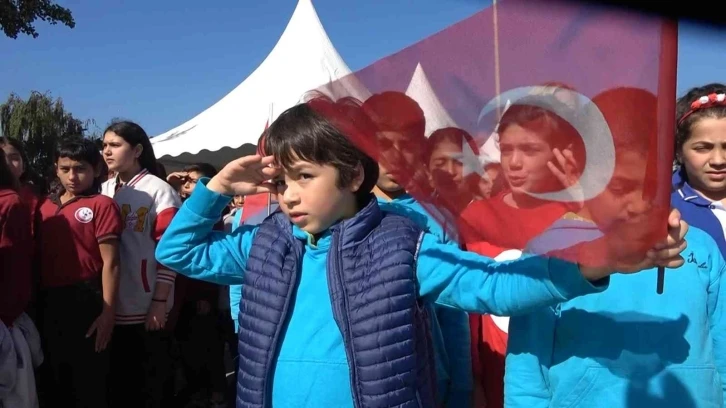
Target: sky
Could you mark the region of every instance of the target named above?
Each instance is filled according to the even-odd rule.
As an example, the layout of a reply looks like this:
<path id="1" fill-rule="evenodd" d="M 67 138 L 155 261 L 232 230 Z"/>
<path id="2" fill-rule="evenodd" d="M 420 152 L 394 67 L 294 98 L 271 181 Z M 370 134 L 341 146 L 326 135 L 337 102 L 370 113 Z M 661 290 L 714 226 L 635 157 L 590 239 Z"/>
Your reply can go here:
<path id="1" fill-rule="evenodd" d="M 183 0 L 104 0 L 100 1 L 62 0 L 57 2 L 72 10 L 76 23 L 75 29 L 38 23 L 39 38 L 21 37 L 15 40 L 0 35 L 0 101 L 13 92 L 25 98 L 34 90 L 62 98 L 66 108 L 78 118 L 95 121 L 101 129 L 113 118 L 120 117 L 137 121 L 152 135 L 160 134 L 190 119 L 219 100 L 247 77 L 266 57 L 283 31 L 298 0 L 217 0 L 210 2 Z M 357 70 L 475 13 L 488 5 L 490 0 L 373 0 L 358 1 L 312 0 L 317 12 L 333 44 L 352 70 Z M 726 82 L 726 32 L 682 21 L 679 28 L 678 95 L 683 94 L 690 87 L 714 81 Z"/>

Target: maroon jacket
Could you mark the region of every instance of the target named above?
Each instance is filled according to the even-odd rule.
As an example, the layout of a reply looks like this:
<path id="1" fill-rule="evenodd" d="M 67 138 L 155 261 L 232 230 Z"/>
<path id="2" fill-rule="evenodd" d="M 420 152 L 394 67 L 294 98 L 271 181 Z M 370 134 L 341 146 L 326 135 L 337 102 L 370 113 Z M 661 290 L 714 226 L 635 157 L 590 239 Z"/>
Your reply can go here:
<path id="1" fill-rule="evenodd" d="M 0 189 L 0 319 L 8 328 L 26 308 L 31 297 L 31 271 L 33 244 L 31 232 L 31 219 L 28 206 L 23 203 L 16 192 L 8 189 Z"/>

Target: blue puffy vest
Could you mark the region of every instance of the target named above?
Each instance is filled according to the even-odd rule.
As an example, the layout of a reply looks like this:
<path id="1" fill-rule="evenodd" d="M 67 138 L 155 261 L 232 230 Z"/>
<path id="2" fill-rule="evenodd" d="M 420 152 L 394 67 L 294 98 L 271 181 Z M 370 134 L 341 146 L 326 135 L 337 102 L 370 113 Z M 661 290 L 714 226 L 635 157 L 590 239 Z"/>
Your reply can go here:
<path id="1" fill-rule="evenodd" d="M 332 240 L 327 259 L 327 274 L 334 317 L 343 337 L 350 370 L 350 382 L 355 408 L 390 407 L 430 408 L 435 406 L 435 374 L 428 312 L 419 298 L 415 271 L 416 259 L 422 231 L 411 221 L 406 218 L 382 212 L 374 199 L 355 216 L 332 227 Z M 251 248 L 244 277 L 242 303 L 239 319 L 239 365 L 237 391 L 237 408 L 267 408 L 271 406 L 272 384 L 275 363 L 285 330 L 291 303 L 295 297 L 298 275 L 305 243 L 293 237 L 291 223 L 285 215 L 279 212 L 270 216 L 260 225 Z"/>

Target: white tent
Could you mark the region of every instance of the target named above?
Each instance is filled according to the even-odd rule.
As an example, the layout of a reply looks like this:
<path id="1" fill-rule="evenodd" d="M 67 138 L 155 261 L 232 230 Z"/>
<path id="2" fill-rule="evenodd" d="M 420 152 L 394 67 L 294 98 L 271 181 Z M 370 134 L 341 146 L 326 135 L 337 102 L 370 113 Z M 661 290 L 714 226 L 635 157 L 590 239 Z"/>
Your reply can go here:
<path id="1" fill-rule="evenodd" d="M 415 100 L 423 110 L 426 121 L 425 134 L 428 138 L 435 130 L 447 127 L 458 127 L 437 96 L 420 63 L 416 67 L 406 91 L 406 95 Z M 498 135 L 495 130 L 480 149 L 480 153 L 478 159 L 479 164 L 483 166 L 490 163 L 500 163 L 500 154 L 498 144 Z M 509 100 L 505 110 L 509 107 Z"/>
<path id="2" fill-rule="evenodd" d="M 368 94 L 353 77 L 347 77 L 351 72 L 334 47 L 324 29 L 310 0 L 300 0 L 286 28 L 275 46 L 261 65 L 240 84 L 218 102 L 192 119 L 152 139 L 156 156 L 171 170 L 192 162 L 208 162 L 220 167 L 235 158 L 254 152 L 255 146 L 268 120 L 273 120 L 282 112 L 298 103 L 307 92 L 345 77 L 344 81 L 336 82 L 336 87 L 344 87 L 345 90 L 326 89 L 328 94 L 344 93 L 365 100 Z"/>
<path id="3" fill-rule="evenodd" d="M 457 126 L 439 100 L 420 63 L 416 67 L 406 91 L 405 94 L 416 101 L 423 111 L 426 121 L 425 133 L 426 137 L 430 136 L 434 131 L 441 128 Z"/>

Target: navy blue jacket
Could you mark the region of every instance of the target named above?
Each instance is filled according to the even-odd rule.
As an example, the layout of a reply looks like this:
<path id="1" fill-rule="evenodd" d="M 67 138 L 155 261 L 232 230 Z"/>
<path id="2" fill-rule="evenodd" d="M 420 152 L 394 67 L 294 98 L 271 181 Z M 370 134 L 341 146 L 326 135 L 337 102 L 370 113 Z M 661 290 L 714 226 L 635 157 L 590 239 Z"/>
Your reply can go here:
<path id="1" fill-rule="evenodd" d="M 342 334 L 349 363 L 352 395 L 356 407 L 433 407 L 435 403 L 435 377 L 428 316 L 421 300 L 417 298 L 415 267 L 421 230 L 407 218 L 385 213 L 373 201 L 351 218 L 332 227 L 332 244 L 329 252 L 327 272 L 334 318 Z M 237 407 L 266 407 L 271 405 L 271 381 L 276 354 L 281 343 L 286 319 L 295 296 L 297 272 L 300 266 L 303 242 L 293 237 L 291 224 L 283 213 L 275 213 L 261 224 L 251 248 L 244 277 L 239 336 L 240 364 L 238 378 Z"/>

